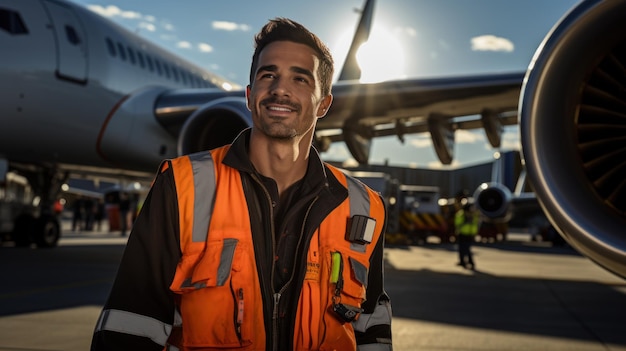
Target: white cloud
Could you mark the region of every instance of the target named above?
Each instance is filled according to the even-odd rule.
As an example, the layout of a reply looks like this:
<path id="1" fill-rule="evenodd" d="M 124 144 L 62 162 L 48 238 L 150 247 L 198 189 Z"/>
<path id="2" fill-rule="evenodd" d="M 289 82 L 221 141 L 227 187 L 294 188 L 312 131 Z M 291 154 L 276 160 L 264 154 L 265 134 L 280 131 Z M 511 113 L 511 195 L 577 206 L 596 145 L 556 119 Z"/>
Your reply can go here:
<path id="1" fill-rule="evenodd" d="M 234 22 L 224 21 L 213 21 L 212 24 L 213 29 L 219 30 L 232 31 L 248 31 L 250 30 L 250 26 L 245 24 L 239 24 Z"/>
<path id="2" fill-rule="evenodd" d="M 410 136 L 407 138 L 408 142 L 409 145 L 414 147 L 417 148 L 428 148 L 432 146 L 432 141 L 430 137 L 430 134 L 419 134 L 421 135 Z"/>
<path id="3" fill-rule="evenodd" d="M 459 144 L 463 144 L 484 143 L 485 141 L 485 137 L 482 130 L 457 130 L 455 133 L 455 142 Z"/>
<path id="4" fill-rule="evenodd" d="M 457 168 L 461 167 L 461 163 L 456 159 L 454 159 L 450 165 L 445 165 L 443 164 L 439 161 L 434 161 L 427 163 L 427 168 L 430 169 L 446 169 Z"/>
<path id="5" fill-rule="evenodd" d="M 100 5 L 89 5 L 88 8 L 92 11 L 97 13 L 105 17 L 110 17 L 108 18 L 117 17 L 128 19 L 142 19 L 143 16 L 139 13 L 134 11 L 127 11 L 121 10 L 118 6 L 111 5 L 104 7 Z"/>
<path id="6" fill-rule="evenodd" d="M 141 22 L 138 24 L 138 28 L 140 29 L 144 29 L 151 32 L 155 32 L 156 31 L 156 27 L 154 24 L 146 22 Z"/>
<path id="7" fill-rule="evenodd" d="M 477 51 L 499 51 L 510 52 L 514 51 L 514 44 L 510 40 L 492 35 L 482 35 L 471 39 L 472 50 Z"/>
<path id="8" fill-rule="evenodd" d="M 204 43 L 199 43 L 198 42 L 197 47 L 200 52 L 206 52 L 204 53 L 213 52 L 213 48 L 211 45 Z"/>
<path id="9" fill-rule="evenodd" d="M 502 134 L 502 138 L 501 149 L 506 150 L 521 150 L 521 143 L 519 137 L 518 131 L 517 129 L 509 131 L 506 131 Z"/>
<path id="10" fill-rule="evenodd" d="M 176 46 L 179 48 L 186 49 L 191 49 L 192 46 L 190 42 L 186 41 L 179 41 Z"/>

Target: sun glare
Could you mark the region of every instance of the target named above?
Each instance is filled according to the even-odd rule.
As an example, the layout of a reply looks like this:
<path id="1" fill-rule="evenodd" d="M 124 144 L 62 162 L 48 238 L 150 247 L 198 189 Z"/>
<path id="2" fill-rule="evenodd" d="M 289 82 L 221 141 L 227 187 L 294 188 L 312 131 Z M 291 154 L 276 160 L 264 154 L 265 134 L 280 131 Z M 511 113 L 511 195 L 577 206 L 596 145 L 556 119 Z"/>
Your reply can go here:
<path id="1" fill-rule="evenodd" d="M 373 83 L 387 80 L 403 78 L 405 76 L 404 71 L 404 54 L 402 46 L 397 38 L 391 32 L 379 27 L 373 27 L 369 40 L 360 47 L 357 54 L 357 60 L 362 71 L 362 75 L 360 81 L 364 83 Z"/>
<path id="2" fill-rule="evenodd" d="M 362 75 L 360 81 L 364 83 L 371 83 L 394 79 L 400 79 L 405 77 L 405 65 L 404 52 L 399 40 L 392 33 L 380 26 L 376 26 L 372 28 L 369 40 L 361 46 L 357 54 L 357 60 L 362 71 Z M 337 64 L 344 64 L 338 58 L 345 59 L 352 41 L 354 33 L 352 28 L 340 36 L 334 46 L 333 53 L 336 59 Z M 341 70 L 341 66 L 336 66 L 336 78 Z"/>

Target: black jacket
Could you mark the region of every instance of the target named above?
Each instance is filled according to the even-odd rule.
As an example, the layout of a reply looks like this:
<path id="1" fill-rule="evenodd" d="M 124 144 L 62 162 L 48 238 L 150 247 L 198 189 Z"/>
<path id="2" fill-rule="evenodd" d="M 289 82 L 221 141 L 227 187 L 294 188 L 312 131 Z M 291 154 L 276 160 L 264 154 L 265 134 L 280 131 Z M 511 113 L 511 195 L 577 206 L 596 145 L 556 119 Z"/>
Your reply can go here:
<path id="1" fill-rule="evenodd" d="M 311 149 L 307 173 L 304 178 L 287 192 L 292 194 L 279 200 L 276 185 L 272 180 L 257 173 L 248 157 L 249 129 L 234 141 L 223 163 L 240 171 L 248 205 L 259 278 L 263 289 L 264 311 L 266 329 L 272 325 L 272 304 L 274 292 L 282 291 L 279 313 L 281 324 L 278 341 L 280 350 L 292 349 L 293 328 L 299 295 L 306 269 L 306 254 L 311 236 L 326 216 L 348 196 L 347 190 L 324 165 L 314 148 Z M 178 211 L 176 191 L 172 170 L 168 169 L 157 176 L 134 225 L 113 286 L 104 309 L 116 309 L 146 316 L 171 325 L 174 317 L 174 295 L 169 289 L 180 257 Z M 92 350 L 162 350 L 161 346 L 146 338 L 108 331 L 95 332 L 92 342 Z M 380 299 L 388 299 L 383 287 L 383 234 L 371 259 L 368 281 L 367 300 L 364 306 L 364 313 L 371 313 Z M 357 343 L 372 343 L 377 338 L 391 338 L 391 328 L 383 326 L 362 335 L 357 335 Z M 272 335 L 267 335 L 268 349 L 271 349 Z M 304 212 L 312 204 L 309 214 L 304 222 Z M 273 261 L 278 256 L 276 267 L 272 273 Z"/>

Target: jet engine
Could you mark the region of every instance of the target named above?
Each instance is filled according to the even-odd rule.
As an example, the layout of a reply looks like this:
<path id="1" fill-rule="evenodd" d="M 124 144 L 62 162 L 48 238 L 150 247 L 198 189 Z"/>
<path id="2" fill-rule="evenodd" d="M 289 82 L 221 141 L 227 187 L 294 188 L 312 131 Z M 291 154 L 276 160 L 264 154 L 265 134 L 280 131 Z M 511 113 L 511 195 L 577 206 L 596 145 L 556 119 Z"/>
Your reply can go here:
<path id="1" fill-rule="evenodd" d="M 525 78 L 520 99 L 519 112 L 522 148 L 529 179 L 545 213 L 567 242 L 580 252 L 613 273 L 626 278 L 626 2 L 591 0 L 580 3 L 561 19 L 544 40 L 535 54 Z"/>
<path id="2" fill-rule="evenodd" d="M 183 126 L 179 135 L 177 150 L 179 155 L 187 154 L 204 150 L 208 150 L 231 143 L 242 130 L 252 125 L 251 116 L 250 112 L 247 108 L 246 102 L 244 98 L 234 97 L 225 97 L 210 102 L 200 107 L 190 115 Z"/>
<path id="3" fill-rule="evenodd" d="M 474 205 L 489 221 L 498 222 L 505 222 L 509 220 L 511 216 L 511 207 L 512 195 L 510 190 L 504 185 L 499 183 L 492 182 L 481 184 L 476 190 L 473 195 Z"/>

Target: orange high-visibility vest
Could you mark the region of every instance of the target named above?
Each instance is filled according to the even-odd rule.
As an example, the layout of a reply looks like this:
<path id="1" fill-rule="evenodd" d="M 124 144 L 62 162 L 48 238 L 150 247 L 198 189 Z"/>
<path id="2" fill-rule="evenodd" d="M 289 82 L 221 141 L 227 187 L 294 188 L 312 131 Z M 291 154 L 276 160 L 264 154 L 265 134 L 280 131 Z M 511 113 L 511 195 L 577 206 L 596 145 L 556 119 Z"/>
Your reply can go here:
<path id="1" fill-rule="evenodd" d="M 215 150 L 176 158 L 165 164 L 162 169 L 172 166 L 177 192 L 179 209 L 181 257 L 170 289 L 177 295 L 178 322 L 182 321 L 182 329 L 174 329 L 168 343 L 180 350 L 264 350 L 266 345 L 266 333 L 263 315 L 263 302 L 257 271 L 248 208 L 239 171 L 221 164 L 229 145 Z M 329 166 L 334 175 L 349 191 L 349 198 L 331 212 L 323 221 L 312 237 L 307 255 L 307 270 L 299 300 L 294 331 L 294 350 L 356 350 L 354 330 L 350 322 L 342 321 L 332 310 L 333 304 L 342 304 L 359 308 L 366 298 L 367 275 L 370 257 L 382 230 L 385 209 L 379 195 L 337 169 Z M 346 240 L 346 231 L 349 219 L 356 214 L 369 217 L 366 223 L 368 233 L 372 234 L 370 244 Z"/>

